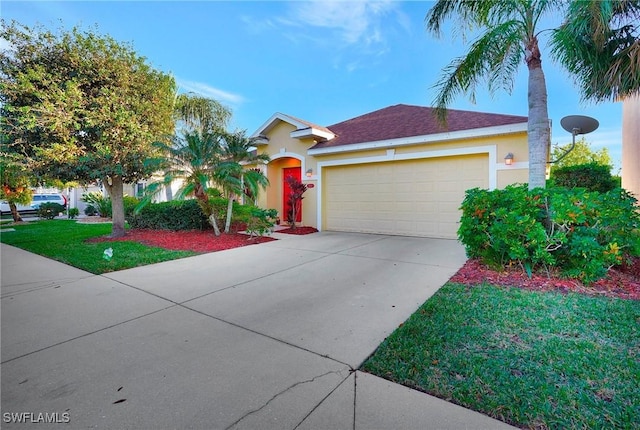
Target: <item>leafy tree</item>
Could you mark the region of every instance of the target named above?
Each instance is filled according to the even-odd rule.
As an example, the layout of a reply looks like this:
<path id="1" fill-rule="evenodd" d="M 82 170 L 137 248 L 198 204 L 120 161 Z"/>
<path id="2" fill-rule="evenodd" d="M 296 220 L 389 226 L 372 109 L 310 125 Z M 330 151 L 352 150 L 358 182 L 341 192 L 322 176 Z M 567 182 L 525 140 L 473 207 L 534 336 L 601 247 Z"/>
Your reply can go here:
<path id="1" fill-rule="evenodd" d="M 615 101 L 632 95 L 640 90 L 640 0 L 583 0 L 570 2 L 565 22 L 554 33 L 552 42 L 554 55 L 573 75 L 581 89 L 584 100 L 601 101 Z"/>
<path id="2" fill-rule="evenodd" d="M 571 144 L 561 145 L 554 145 L 551 154 L 551 160 L 559 160 L 552 164 L 552 172 L 556 169 L 561 167 L 592 163 L 596 163 L 600 165 L 609 166 L 610 170 L 613 166 L 613 162 L 606 147 L 596 151 L 593 151 L 589 142 L 583 137 L 576 141 L 573 149 L 567 153 L 567 151 L 571 148 Z"/>
<path id="3" fill-rule="evenodd" d="M 152 68 L 127 45 L 91 31 L 73 30 L 56 34 L 38 27 L 34 29 L 13 22 L 9 24 L 2 20 L 0 37 L 9 43 L 10 48 L 0 52 L 0 76 L 3 129 L 11 137 L 13 145 L 30 160 L 30 169 L 45 177 L 86 183 L 101 180 L 110 195 L 113 205 L 113 237 L 125 235 L 124 222 L 123 183 L 132 183 L 150 176 L 153 172 L 144 161 L 156 154 L 157 149 L 151 144 L 158 138 L 171 132 L 174 105 L 175 83 L 172 77 Z"/>
<path id="4" fill-rule="evenodd" d="M 1 182 L 0 195 L 0 199 L 6 201 L 9 205 L 14 222 L 21 222 L 22 218 L 17 209 L 18 204 L 26 205 L 30 203 L 32 199 L 33 192 L 30 187 L 32 179 L 25 165 L 21 162 L 19 157 L 14 154 L 3 152 L 0 156 L 0 178 Z"/>
<path id="5" fill-rule="evenodd" d="M 555 0 L 461 0 L 457 1 L 439 0 L 426 16 L 426 28 L 439 36 L 442 23 L 449 18 L 458 17 L 463 33 L 467 29 L 483 31 L 464 56 L 456 59 L 444 69 L 444 76 L 436 86 L 438 93 L 434 102 L 441 118 L 446 118 L 446 108 L 459 93 L 469 93 L 473 100 L 476 88 L 482 81 L 487 81 L 490 92 L 500 87 L 511 93 L 518 68 L 523 60 L 528 69 L 528 106 L 529 188 L 544 187 L 550 137 L 547 103 L 547 92 L 538 37 L 542 30 L 538 28 L 541 19 L 550 12 L 566 11 L 566 3 Z M 566 23 L 554 35 L 555 41 L 551 54 L 565 65 L 571 73 L 584 81 L 585 97 L 589 97 L 591 93 L 585 89 L 585 85 L 598 87 L 593 94 L 638 90 L 638 41 L 629 33 L 633 25 L 614 30 L 611 26 L 626 17 L 637 26 L 638 0 L 619 2 L 604 0 L 599 7 L 594 1 L 583 2 L 591 6 L 580 5 L 581 1 L 572 1 L 568 8 Z M 620 46 L 627 46 L 629 58 L 623 59 L 624 53 L 619 52 Z M 583 50 L 580 44 L 589 40 L 593 43 Z M 579 30 L 573 40 L 567 36 L 574 30 Z M 589 25 L 582 25 L 578 19 L 588 20 Z M 632 77 L 626 77 L 627 72 L 636 72 Z M 590 63 L 593 58 L 598 59 L 595 64 Z M 556 41 L 568 39 L 565 44 Z M 580 64 L 573 67 L 574 60 Z"/>

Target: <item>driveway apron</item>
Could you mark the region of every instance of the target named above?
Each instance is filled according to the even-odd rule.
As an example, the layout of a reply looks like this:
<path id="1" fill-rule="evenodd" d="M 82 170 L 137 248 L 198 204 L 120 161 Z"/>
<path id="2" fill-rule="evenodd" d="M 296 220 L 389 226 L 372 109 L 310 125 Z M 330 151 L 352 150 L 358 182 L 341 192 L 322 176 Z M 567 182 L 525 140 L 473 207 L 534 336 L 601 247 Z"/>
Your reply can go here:
<path id="1" fill-rule="evenodd" d="M 324 232 L 305 236 L 274 235 L 282 240 L 100 275 L 94 275 L 7 245 L 1 245 L 2 273 L 2 428 L 30 428 L 43 420 L 69 421 L 65 428 L 144 429 L 149 428 L 240 429 L 342 428 L 346 429 L 403 428 L 483 428 L 508 427 L 492 419 L 356 370 L 376 346 L 438 289 L 465 261 L 464 250 L 456 241 Z"/>

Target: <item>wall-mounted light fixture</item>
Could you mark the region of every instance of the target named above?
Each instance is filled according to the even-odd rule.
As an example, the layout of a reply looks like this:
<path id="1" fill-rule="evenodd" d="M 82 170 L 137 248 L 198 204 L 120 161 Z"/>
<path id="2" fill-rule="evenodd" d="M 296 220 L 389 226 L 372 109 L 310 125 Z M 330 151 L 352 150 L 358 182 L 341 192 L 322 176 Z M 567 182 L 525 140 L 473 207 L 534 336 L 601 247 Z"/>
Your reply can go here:
<path id="1" fill-rule="evenodd" d="M 313 173 L 313 169 L 311 168 L 310 168 L 306 170 L 306 177 L 308 177 L 308 178 L 312 177 Z"/>
<path id="2" fill-rule="evenodd" d="M 504 157 L 505 165 L 512 165 L 514 160 L 514 156 L 513 153 L 510 152 Z"/>

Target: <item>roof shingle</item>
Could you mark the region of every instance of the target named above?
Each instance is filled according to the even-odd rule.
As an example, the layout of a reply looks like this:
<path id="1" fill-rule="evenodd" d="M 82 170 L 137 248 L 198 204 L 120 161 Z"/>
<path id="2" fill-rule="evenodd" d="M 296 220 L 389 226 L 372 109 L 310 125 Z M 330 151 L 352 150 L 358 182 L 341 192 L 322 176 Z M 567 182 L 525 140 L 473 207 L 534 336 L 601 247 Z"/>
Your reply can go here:
<path id="1" fill-rule="evenodd" d="M 505 125 L 527 123 L 527 117 L 519 116 L 456 110 L 448 110 L 447 123 L 446 127 L 439 122 L 435 115 L 435 109 L 421 106 L 398 104 L 356 117 L 327 127 L 332 132 L 336 134 L 336 138 L 315 144 L 311 149 L 315 149 L 369 142 L 450 132 Z"/>

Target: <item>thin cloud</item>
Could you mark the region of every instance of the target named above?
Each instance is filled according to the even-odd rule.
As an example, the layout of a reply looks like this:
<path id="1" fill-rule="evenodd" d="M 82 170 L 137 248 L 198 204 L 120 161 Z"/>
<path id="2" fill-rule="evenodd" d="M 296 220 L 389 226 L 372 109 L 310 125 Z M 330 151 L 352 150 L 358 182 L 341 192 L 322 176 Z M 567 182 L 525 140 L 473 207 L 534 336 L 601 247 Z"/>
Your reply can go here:
<path id="1" fill-rule="evenodd" d="M 382 31 L 382 18 L 396 10 L 397 5 L 390 1 L 375 2 L 361 1 L 312 1 L 308 2 L 292 2 L 289 16 L 280 20 L 281 24 L 300 26 L 300 27 L 309 26 L 318 27 L 337 32 L 342 42 L 349 45 L 358 43 L 369 45 L 383 42 Z"/>
<path id="2" fill-rule="evenodd" d="M 193 92 L 202 95 L 202 96 L 212 98 L 218 101 L 236 105 L 243 103 L 245 100 L 243 96 L 222 90 L 213 87 L 204 83 L 186 80 L 176 77 L 176 81 L 178 85 L 178 89 L 188 92 Z"/>

